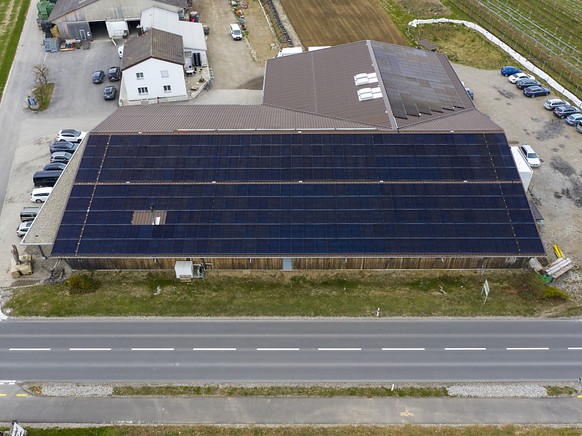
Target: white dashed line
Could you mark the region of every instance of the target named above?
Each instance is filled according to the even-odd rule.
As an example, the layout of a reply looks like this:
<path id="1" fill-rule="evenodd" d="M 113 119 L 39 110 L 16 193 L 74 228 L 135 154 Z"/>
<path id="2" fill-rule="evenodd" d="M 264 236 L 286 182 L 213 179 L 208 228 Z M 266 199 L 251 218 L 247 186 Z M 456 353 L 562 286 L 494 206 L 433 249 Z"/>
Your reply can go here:
<path id="1" fill-rule="evenodd" d="M 236 348 L 194 348 L 191 350 L 196 351 L 235 351 L 238 349 Z"/>
<path id="2" fill-rule="evenodd" d="M 111 348 L 69 348 L 69 351 L 111 351 Z"/>
<path id="3" fill-rule="evenodd" d="M 361 348 L 318 348 L 318 351 L 361 351 Z"/>
<path id="4" fill-rule="evenodd" d="M 257 348 L 257 351 L 298 351 L 301 349 L 299 348 Z"/>
<path id="5" fill-rule="evenodd" d="M 52 349 L 50 348 L 9 348 L 9 351 L 49 351 Z"/>
<path id="6" fill-rule="evenodd" d="M 14 385 L 16 383 L 15 380 L 0 380 L 0 385 Z"/>
<path id="7" fill-rule="evenodd" d="M 174 351 L 174 348 L 131 348 L 131 351 Z"/>
<path id="8" fill-rule="evenodd" d="M 538 351 L 549 350 L 549 347 L 535 347 L 523 348 L 513 347 L 509 347 L 505 349 L 509 351 Z"/>
<path id="9" fill-rule="evenodd" d="M 582 350 L 582 347 L 568 347 L 568 350 Z"/>
<path id="10" fill-rule="evenodd" d="M 445 351 L 486 351 L 486 348 L 482 347 L 474 347 L 458 348 L 453 347 L 449 348 L 445 348 Z"/>
<path id="11" fill-rule="evenodd" d="M 382 348 L 382 351 L 425 351 L 425 348 Z"/>

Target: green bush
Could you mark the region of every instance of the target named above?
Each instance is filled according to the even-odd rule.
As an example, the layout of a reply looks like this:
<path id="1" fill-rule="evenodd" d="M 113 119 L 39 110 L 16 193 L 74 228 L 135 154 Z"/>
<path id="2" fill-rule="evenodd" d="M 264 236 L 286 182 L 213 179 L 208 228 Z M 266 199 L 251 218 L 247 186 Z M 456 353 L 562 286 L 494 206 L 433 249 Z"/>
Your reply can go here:
<path id="1" fill-rule="evenodd" d="M 570 299 L 570 298 L 569 294 L 562 290 L 555 287 L 549 286 L 544 289 L 543 294 L 543 295 L 545 299 L 550 299 L 563 300 L 565 301 Z"/>
<path id="2" fill-rule="evenodd" d="M 99 282 L 91 276 L 84 274 L 75 274 L 67 279 L 66 283 L 70 294 L 75 295 L 86 294 L 94 292 L 99 288 Z"/>

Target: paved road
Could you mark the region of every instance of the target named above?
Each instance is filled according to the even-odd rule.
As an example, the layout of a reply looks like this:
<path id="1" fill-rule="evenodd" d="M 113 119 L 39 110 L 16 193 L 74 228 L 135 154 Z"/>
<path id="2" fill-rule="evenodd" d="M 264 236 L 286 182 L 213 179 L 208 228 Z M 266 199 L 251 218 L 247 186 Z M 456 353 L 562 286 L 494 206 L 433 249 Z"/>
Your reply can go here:
<path id="1" fill-rule="evenodd" d="M 0 322 L 0 380 L 98 381 L 263 382 L 314 382 L 473 381 L 538 380 L 573 381 L 582 375 L 582 321 L 517 320 L 283 320 L 147 320 L 143 321 L 109 320 L 98 321 L 88 320 L 9 320 Z"/>

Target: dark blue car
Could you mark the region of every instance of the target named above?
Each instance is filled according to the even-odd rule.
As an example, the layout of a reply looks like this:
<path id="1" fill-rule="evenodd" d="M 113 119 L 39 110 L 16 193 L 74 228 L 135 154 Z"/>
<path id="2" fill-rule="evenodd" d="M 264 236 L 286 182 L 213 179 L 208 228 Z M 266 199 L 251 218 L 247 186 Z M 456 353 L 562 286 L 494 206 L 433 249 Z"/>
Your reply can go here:
<path id="1" fill-rule="evenodd" d="M 546 96 L 550 94 L 550 89 L 539 86 L 531 86 L 524 89 L 523 92 L 525 96 L 532 98 L 539 96 Z"/>
<path id="2" fill-rule="evenodd" d="M 516 82 L 516 87 L 519 89 L 523 89 L 532 86 L 541 86 L 541 83 L 533 79 L 521 79 Z"/>
<path id="3" fill-rule="evenodd" d="M 508 76 L 522 72 L 523 71 L 513 66 L 505 66 L 501 68 L 501 74 L 504 76 Z"/>

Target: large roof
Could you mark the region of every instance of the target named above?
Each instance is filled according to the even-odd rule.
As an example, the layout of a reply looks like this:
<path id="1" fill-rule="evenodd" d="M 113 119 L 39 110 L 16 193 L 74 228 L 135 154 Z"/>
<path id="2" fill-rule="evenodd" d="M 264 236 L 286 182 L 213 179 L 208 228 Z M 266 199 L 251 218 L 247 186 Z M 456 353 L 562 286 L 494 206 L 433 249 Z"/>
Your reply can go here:
<path id="1" fill-rule="evenodd" d="M 152 58 L 182 65 L 184 64 L 183 43 L 182 36 L 177 34 L 172 33 L 154 28 L 152 28 L 141 35 L 132 37 L 127 40 L 124 46 L 122 65 L 122 69 L 124 70 L 140 63 L 148 59 Z"/>
<path id="2" fill-rule="evenodd" d="M 543 254 L 543 248 L 504 134 L 409 134 L 348 132 L 338 133 L 260 133 L 200 134 L 93 134 L 89 137 L 52 252 L 55 257 L 216 257 L 249 256 L 287 257 L 302 256 L 406 256 L 534 256 Z"/>
<path id="3" fill-rule="evenodd" d="M 55 6 L 50 15 L 49 20 L 54 20 L 71 12 L 80 9 L 101 0 L 58 0 L 55 5 Z M 150 3 L 154 6 L 157 4 L 168 4 L 185 9 L 188 7 L 187 0 L 155 0 Z M 103 20 L 107 19 L 106 18 L 104 13 L 104 15 Z"/>
<path id="4" fill-rule="evenodd" d="M 441 119 L 438 125 L 455 127 L 462 126 L 469 130 L 501 130 L 496 124 L 477 111 L 447 59 L 443 55 L 396 45 L 372 41 L 363 41 L 280 58 L 268 60 L 264 86 L 264 104 L 377 125 L 385 129 L 402 129 L 413 125 L 419 130 L 429 130 L 421 125 Z M 475 112 L 468 118 L 462 114 L 468 111 Z M 457 123 L 456 116 L 462 117 L 463 121 Z M 471 125 L 465 125 L 470 118 Z"/>

